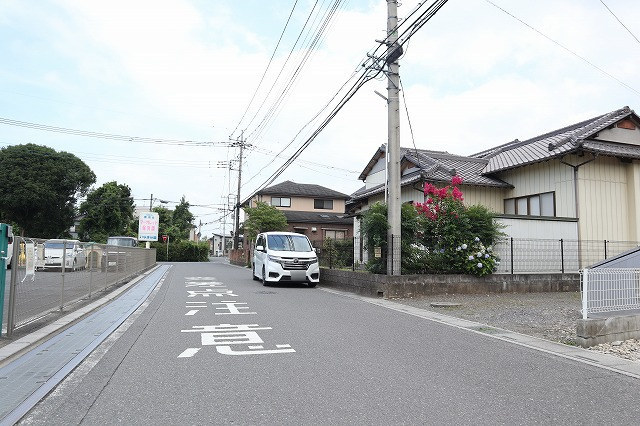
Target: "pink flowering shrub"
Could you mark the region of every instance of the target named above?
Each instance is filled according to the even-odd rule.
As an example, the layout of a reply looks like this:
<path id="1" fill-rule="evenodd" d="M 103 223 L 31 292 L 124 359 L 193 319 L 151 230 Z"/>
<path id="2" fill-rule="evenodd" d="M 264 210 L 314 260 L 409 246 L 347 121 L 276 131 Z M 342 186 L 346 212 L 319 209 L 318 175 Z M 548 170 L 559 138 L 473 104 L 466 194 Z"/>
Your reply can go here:
<path id="1" fill-rule="evenodd" d="M 475 206 L 468 208 L 463 203 L 464 199 L 462 191 L 458 187 L 462 182 L 462 178 L 454 175 L 450 185 L 440 188 L 425 182 L 424 189 L 425 203 L 415 203 L 416 211 L 424 218 L 420 243 L 426 249 L 428 260 L 422 263 L 429 264 L 429 269 L 434 269 L 438 272 L 445 272 L 468 273 L 480 276 L 492 273 L 496 268 L 498 260 L 490 248 L 499 233 L 499 227 L 495 223 L 490 212 L 483 207 Z"/>

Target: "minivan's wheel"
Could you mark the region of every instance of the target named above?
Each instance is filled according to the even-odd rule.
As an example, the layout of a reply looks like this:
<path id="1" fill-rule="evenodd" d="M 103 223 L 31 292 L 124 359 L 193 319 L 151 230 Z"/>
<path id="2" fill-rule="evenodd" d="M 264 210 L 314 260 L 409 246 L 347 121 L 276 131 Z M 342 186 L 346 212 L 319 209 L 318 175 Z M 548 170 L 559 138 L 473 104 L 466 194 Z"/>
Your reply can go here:
<path id="1" fill-rule="evenodd" d="M 263 286 L 269 286 L 269 284 L 267 280 L 266 279 L 266 273 L 265 268 L 263 265 L 262 272 L 262 280 Z"/>
<path id="2" fill-rule="evenodd" d="M 259 281 L 259 279 L 255 274 L 255 264 L 253 264 L 252 269 L 252 279 L 256 281 Z"/>
<path id="3" fill-rule="evenodd" d="M 308 282 L 308 286 L 309 288 L 313 288 L 316 287 L 317 283 L 312 282 Z"/>

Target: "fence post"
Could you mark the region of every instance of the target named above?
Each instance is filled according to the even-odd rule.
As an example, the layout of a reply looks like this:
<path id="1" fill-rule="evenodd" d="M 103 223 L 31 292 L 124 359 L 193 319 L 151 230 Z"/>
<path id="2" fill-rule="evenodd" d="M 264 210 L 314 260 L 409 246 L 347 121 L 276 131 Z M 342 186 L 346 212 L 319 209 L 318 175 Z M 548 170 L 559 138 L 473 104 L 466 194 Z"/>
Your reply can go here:
<path id="1" fill-rule="evenodd" d="M 61 300 L 60 309 L 62 312 L 64 305 L 64 295 L 65 275 L 66 263 L 66 259 L 67 239 L 63 240 L 63 249 L 61 263 Z"/>
<path id="2" fill-rule="evenodd" d="M 583 319 L 587 319 L 588 296 L 588 274 L 589 270 L 590 269 L 586 268 L 583 271 L 583 276 L 582 274 L 583 279 L 582 286 L 582 317 Z"/>
<path id="3" fill-rule="evenodd" d="M 355 271 L 355 264 L 356 260 L 355 253 L 356 244 L 356 240 L 355 236 L 351 239 L 353 240 L 352 247 L 352 267 L 352 271 Z"/>
<path id="4" fill-rule="evenodd" d="M 105 254 L 104 261 L 105 282 L 104 291 L 106 292 L 108 284 L 108 278 L 109 256 L 108 247 L 106 244 L 103 248 Z"/>
<path id="5" fill-rule="evenodd" d="M 18 238 L 22 241 L 22 237 L 14 237 L 14 241 L 13 250 L 12 256 L 16 263 L 14 265 L 11 270 L 10 279 L 10 288 L 8 309 L 7 318 L 7 336 L 10 337 L 15 329 L 15 309 L 16 301 L 17 279 L 18 271 L 17 264 L 17 260 L 19 257 L 19 249 L 20 243 L 18 243 Z"/>
<path id="6" fill-rule="evenodd" d="M 605 238 L 604 243 L 604 259 L 607 259 L 607 241 Z"/>
<path id="7" fill-rule="evenodd" d="M 514 240 L 512 236 L 510 239 L 510 256 L 511 270 L 511 274 L 514 274 L 514 257 L 513 240 Z"/>
<path id="8" fill-rule="evenodd" d="M 329 261 L 329 269 L 333 269 L 332 266 L 332 240 L 330 239 L 327 241 L 326 239 L 325 242 L 328 243 Z"/>
<path id="9" fill-rule="evenodd" d="M 565 273 L 564 262 L 564 254 L 563 243 L 563 239 L 560 239 L 561 260 L 561 273 L 563 274 Z"/>
<path id="10" fill-rule="evenodd" d="M 91 243 L 90 248 L 88 260 L 89 265 L 90 269 L 89 291 L 89 298 L 90 300 L 92 296 L 92 292 L 93 272 L 93 258 L 95 257 L 93 249 L 94 247 L 94 243 Z"/>

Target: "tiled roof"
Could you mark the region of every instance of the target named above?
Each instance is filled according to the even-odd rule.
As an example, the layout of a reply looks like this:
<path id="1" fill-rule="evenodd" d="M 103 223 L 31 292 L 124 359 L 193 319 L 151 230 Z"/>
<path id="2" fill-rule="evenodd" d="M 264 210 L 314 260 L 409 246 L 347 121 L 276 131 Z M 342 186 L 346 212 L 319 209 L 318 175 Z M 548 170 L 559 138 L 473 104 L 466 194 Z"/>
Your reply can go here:
<path id="1" fill-rule="evenodd" d="M 287 219 L 287 223 L 306 223 L 329 224 L 352 225 L 354 220 L 345 214 L 341 214 L 326 212 L 327 213 L 319 212 L 314 212 L 292 211 L 281 210 Z"/>
<path id="2" fill-rule="evenodd" d="M 257 192 L 257 195 L 271 195 L 294 196 L 314 197 L 316 198 L 349 199 L 348 195 L 319 185 L 311 184 L 301 184 L 290 181 L 286 181 L 281 183 L 265 188 Z"/>
<path id="3" fill-rule="evenodd" d="M 489 160 L 478 158 L 459 156 L 443 152 L 427 151 L 413 149 L 401 148 L 402 153 L 405 159 L 423 169 L 424 178 L 429 181 L 450 183 L 452 176 L 457 175 L 463 179 L 463 183 L 469 185 L 489 186 L 498 187 L 510 187 L 512 186 L 496 178 L 481 175 Z"/>
<path id="4" fill-rule="evenodd" d="M 517 140 L 479 153 L 471 156 L 488 160 L 487 165 L 483 171 L 485 175 L 555 158 L 577 150 L 582 150 L 600 153 L 608 155 L 619 155 L 636 158 L 640 158 L 640 147 L 598 141 L 589 138 L 624 118 L 635 114 L 628 106 L 606 114 L 575 124 L 523 141 Z"/>

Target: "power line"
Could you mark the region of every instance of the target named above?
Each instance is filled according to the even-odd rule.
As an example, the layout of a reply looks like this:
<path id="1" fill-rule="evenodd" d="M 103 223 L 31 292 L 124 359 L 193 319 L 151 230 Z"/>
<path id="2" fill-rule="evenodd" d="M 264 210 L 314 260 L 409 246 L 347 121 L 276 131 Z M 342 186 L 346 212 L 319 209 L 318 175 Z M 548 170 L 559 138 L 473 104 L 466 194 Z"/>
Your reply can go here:
<path id="1" fill-rule="evenodd" d="M 627 31 L 640 45 L 640 40 L 633 33 L 618 17 L 604 2 L 605 1 L 601 0 L 600 1 L 603 5 L 610 13 Z"/>
<path id="2" fill-rule="evenodd" d="M 162 145 L 197 146 L 228 145 L 230 142 L 199 141 L 179 140 L 172 139 L 131 136 L 112 134 L 83 130 L 73 129 L 54 126 L 28 122 L 9 119 L 0 117 L 0 124 L 27 128 L 44 131 L 87 137 L 130 142 L 135 143 L 142 143 Z"/>
<path id="3" fill-rule="evenodd" d="M 446 4 L 447 0 L 438 0 L 433 3 L 416 18 L 413 22 L 402 34 L 403 40 L 396 45 L 387 46 L 386 50 L 378 57 L 371 55 L 367 56 L 374 61 L 367 67 L 364 63 L 362 66 L 365 71 L 355 83 L 351 87 L 320 125 L 284 163 L 262 184 L 247 198 L 250 198 L 261 189 L 269 185 L 283 173 L 302 153 L 322 131 L 344 106 L 355 94 L 363 85 L 383 72 L 384 61 L 400 46 L 405 43 L 421 28 Z M 388 38 L 387 36 L 374 51 L 374 53 L 378 51 Z M 411 14 L 412 17 L 424 4 L 420 4 Z M 396 29 L 408 21 L 404 20 Z M 372 69 L 376 73 L 369 74 Z M 336 93 L 332 99 L 336 98 Z M 376 62 L 382 62 L 378 65 Z"/>
<path id="4" fill-rule="evenodd" d="M 231 134 L 233 135 L 236 131 L 242 122 L 245 116 L 252 104 L 262 84 L 269 69 L 277 51 L 281 41 L 284 35 L 289 23 L 292 16 L 295 10 L 298 0 L 295 0 L 294 4 L 279 38 L 270 58 L 266 68 L 250 100 L 248 105 L 239 121 L 234 129 Z"/>
<path id="5" fill-rule="evenodd" d="M 303 34 L 318 4 L 318 0 L 316 0 L 313 6 L 288 55 L 273 83 L 259 107 L 247 126 L 247 128 L 251 125 L 263 107 L 279 80 L 293 54 L 294 50 Z M 249 133 L 248 138 L 251 138 L 253 135 L 273 113 L 273 107 L 271 107 L 255 129 Z M 287 79 L 290 84 L 295 80 L 297 71 L 300 70 L 306 59 L 310 53 L 310 49 L 307 48 L 302 61 L 292 76 Z M 287 85 L 284 90 L 282 90 L 278 98 L 276 98 L 275 104 L 285 96 L 286 89 Z"/>
<path id="6" fill-rule="evenodd" d="M 640 95 L 640 91 L 637 90 L 590 61 L 562 44 L 543 33 L 498 5 L 489 0 L 484 0 L 488 3 L 532 30 L 558 46 L 559 47 L 586 63 L 603 74 L 614 80 L 626 88 L 634 92 L 635 94 Z"/>

